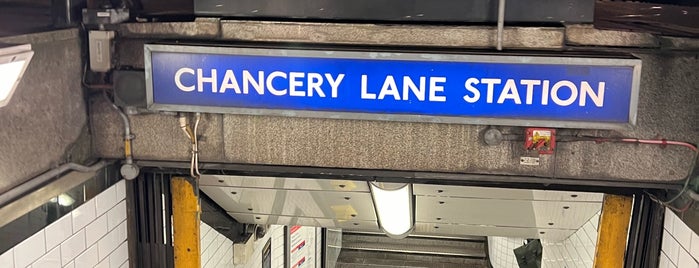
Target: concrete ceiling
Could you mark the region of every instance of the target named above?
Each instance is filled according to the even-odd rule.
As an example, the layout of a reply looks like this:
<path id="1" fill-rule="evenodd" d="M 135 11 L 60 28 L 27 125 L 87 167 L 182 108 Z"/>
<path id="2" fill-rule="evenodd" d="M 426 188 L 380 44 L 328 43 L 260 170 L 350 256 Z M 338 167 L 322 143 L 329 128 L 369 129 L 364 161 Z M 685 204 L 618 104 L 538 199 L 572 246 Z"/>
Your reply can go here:
<path id="1" fill-rule="evenodd" d="M 458 237 L 471 235 L 531 238 L 542 238 L 554 241 L 563 240 L 575 232 L 601 209 L 602 194 L 593 193 L 515 189 L 414 184 L 413 189 L 415 204 L 415 234 Z M 199 188 L 238 221 L 245 223 L 316 226 L 359 231 L 379 231 L 376 215 L 367 182 L 360 181 L 236 176 L 206 175 L 201 177 Z"/>

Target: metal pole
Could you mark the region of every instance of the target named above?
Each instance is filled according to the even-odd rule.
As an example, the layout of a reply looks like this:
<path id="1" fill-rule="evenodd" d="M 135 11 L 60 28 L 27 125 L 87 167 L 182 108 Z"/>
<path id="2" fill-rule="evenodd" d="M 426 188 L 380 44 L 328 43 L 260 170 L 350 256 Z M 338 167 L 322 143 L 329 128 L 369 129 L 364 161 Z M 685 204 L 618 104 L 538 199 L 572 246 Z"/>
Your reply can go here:
<path id="1" fill-rule="evenodd" d="M 506 0 L 499 0 L 498 8 L 498 12 L 497 33 L 497 49 L 498 51 L 502 50 L 503 34 L 504 29 L 505 9 Z"/>
<path id="2" fill-rule="evenodd" d="M 171 180 L 172 206 L 172 221 L 174 237 L 173 241 L 174 251 L 174 260 L 175 268 L 201 267 L 200 250 L 200 208 L 198 196 L 198 183 L 196 180 L 182 177 L 173 177 Z"/>
<path id="3" fill-rule="evenodd" d="M 632 204 L 633 199 L 627 196 L 611 195 L 605 194 L 602 209 L 598 230 L 598 234 L 593 267 L 597 268 L 606 267 L 623 267 L 627 242 L 627 236 L 631 218 Z"/>

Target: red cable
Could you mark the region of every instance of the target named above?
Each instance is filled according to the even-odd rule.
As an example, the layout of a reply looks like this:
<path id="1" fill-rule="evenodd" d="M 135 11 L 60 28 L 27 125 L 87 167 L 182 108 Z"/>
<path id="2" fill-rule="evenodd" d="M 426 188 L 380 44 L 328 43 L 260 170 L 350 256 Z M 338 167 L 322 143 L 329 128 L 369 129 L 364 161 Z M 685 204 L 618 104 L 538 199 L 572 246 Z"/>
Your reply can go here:
<path id="1" fill-rule="evenodd" d="M 697 152 L 698 151 L 697 147 L 689 143 L 685 142 L 676 141 L 658 140 L 653 140 L 631 139 L 622 139 L 622 141 L 627 142 L 635 143 L 648 144 L 656 144 L 663 145 L 665 144 L 683 146 L 689 148 L 693 151 Z"/>
<path id="2" fill-rule="evenodd" d="M 644 144 L 667 145 L 672 145 L 683 146 L 688 148 L 695 152 L 699 152 L 696 146 L 692 144 L 686 142 L 674 141 L 668 141 L 664 139 L 660 140 L 651 140 L 631 138 L 613 139 L 603 138 L 595 139 L 595 142 L 620 142 L 633 143 Z"/>

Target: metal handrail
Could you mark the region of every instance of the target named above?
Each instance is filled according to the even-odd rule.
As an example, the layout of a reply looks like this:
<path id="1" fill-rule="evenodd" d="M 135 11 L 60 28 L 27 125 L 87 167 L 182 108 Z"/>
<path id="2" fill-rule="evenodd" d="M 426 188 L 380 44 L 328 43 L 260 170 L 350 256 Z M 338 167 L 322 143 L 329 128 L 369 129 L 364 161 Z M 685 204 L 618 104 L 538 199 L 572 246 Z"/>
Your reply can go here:
<path id="1" fill-rule="evenodd" d="M 4 193 L 0 194 L 0 208 L 5 206 L 24 195 L 33 191 L 39 187 L 47 183 L 56 177 L 68 171 L 89 172 L 94 172 L 108 165 L 110 162 L 102 160 L 90 166 L 85 166 L 75 163 L 67 163 L 46 172 L 18 186 L 11 189 Z"/>

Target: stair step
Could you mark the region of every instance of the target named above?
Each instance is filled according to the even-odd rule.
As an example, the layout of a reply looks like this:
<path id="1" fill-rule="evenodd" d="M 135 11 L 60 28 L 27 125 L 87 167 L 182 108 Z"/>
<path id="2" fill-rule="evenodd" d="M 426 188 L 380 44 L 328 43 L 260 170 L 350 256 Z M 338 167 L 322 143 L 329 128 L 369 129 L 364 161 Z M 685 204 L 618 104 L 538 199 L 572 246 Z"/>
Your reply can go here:
<path id="1" fill-rule="evenodd" d="M 482 268 L 487 268 L 487 261 L 483 259 L 474 259 L 451 257 L 441 257 L 422 255 L 401 254 L 405 257 L 414 257 L 412 258 L 405 259 L 385 258 L 377 258 L 376 254 L 361 254 L 367 257 L 347 257 L 347 254 L 341 254 L 340 258 L 338 259 L 336 268 L 353 267 L 389 268 L 392 267 L 419 267 L 442 268 L 461 268 L 465 267 Z M 446 258 L 453 258 L 447 262 L 438 261 Z M 352 253 L 362 253 L 364 252 L 349 250 Z"/>
<path id="2" fill-rule="evenodd" d="M 478 247 L 457 247 L 449 245 L 431 245 L 384 243 L 376 242 L 357 242 L 343 241 L 342 248 L 347 249 L 370 251 L 407 253 L 416 254 L 421 254 L 447 256 L 454 256 L 474 258 L 485 258 L 485 251 L 482 244 Z"/>
<path id="3" fill-rule="evenodd" d="M 408 267 L 411 268 L 474 268 L 487 268 L 489 267 L 486 261 L 478 261 L 473 263 L 463 264 L 453 264 L 431 263 L 412 263 L 408 262 L 393 264 L 386 265 L 376 264 L 368 264 L 346 263 L 338 262 L 334 268 L 399 268 L 397 267 L 404 268 Z"/>
<path id="4" fill-rule="evenodd" d="M 453 256 L 423 255 L 425 254 L 412 254 L 392 252 L 364 251 L 358 250 L 342 249 L 338 259 L 347 262 L 353 262 L 358 260 L 373 259 L 377 259 L 399 261 L 426 261 L 438 263 L 443 263 L 460 264 L 469 263 L 474 260 L 480 260 L 476 258 L 468 258 Z"/>
<path id="5" fill-rule="evenodd" d="M 485 252 L 485 248 L 484 241 L 470 240 L 463 240 L 445 239 L 430 237 L 409 237 L 401 239 L 396 239 L 390 238 L 384 235 L 374 235 L 352 234 L 343 234 L 343 246 L 347 243 L 358 243 L 368 245 L 387 245 L 391 247 L 398 245 L 406 245 L 417 246 L 421 248 L 444 247 L 458 248 L 475 251 Z M 428 255 L 433 253 L 424 253 Z"/>

